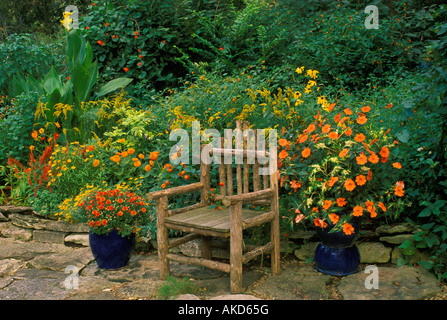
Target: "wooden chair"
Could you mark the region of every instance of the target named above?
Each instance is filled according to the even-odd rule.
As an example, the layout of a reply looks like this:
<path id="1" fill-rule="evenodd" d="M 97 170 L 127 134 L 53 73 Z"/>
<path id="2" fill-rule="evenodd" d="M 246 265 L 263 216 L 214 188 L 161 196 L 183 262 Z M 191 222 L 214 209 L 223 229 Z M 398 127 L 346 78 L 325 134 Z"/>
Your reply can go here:
<path id="1" fill-rule="evenodd" d="M 261 254 L 271 253 L 271 270 L 274 275 L 280 273 L 278 182 L 277 169 L 276 147 L 274 152 L 259 151 L 247 148 L 247 136 L 243 140 L 244 149 L 217 148 L 207 149 L 212 155 L 220 156 L 219 173 L 220 184 L 214 190 L 221 190 L 216 199 L 221 200 L 224 206 L 222 210 L 210 209 L 209 193 L 210 187 L 210 165 L 201 160 L 200 171 L 200 182 L 153 192 L 147 195 L 149 200 L 156 200 L 158 256 L 160 265 L 160 279 L 164 280 L 170 274 L 169 261 L 171 260 L 183 263 L 202 266 L 230 273 L 230 293 L 239 293 L 243 290 L 242 285 L 242 265 Z M 261 225 L 270 222 L 271 239 L 268 243 L 244 253 L 243 230 Z M 229 264 L 213 260 L 211 254 L 211 237 L 229 238 L 230 244 L 230 258 Z M 183 208 L 168 210 L 168 198 L 196 191 L 201 191 L 201 202 Z M 201 238 L 202 242 L 201 258 L 190 257 L 169 253 L 170 249 L 197 238 Z M 236 173 L 236 186 L 237 194 L 233 194 L 234 189 L 232 164 L 227 164 L 229 155 L 232 159 L 242 156 L 243 164 L 237 164 Z M 243 209 L 244 203 L 253 204 L 261 204 L 269 207 L 268 212 Z M 178 230 L 188 234 L 171 242 L 168 238 L 168 229 Z M 259 163 L 257 155 L 254 162 L 247 159 L 254 154 L 268 157 L 269 162 L 265 165 Z M 260 175 L 259 170 L 262 166 L 273 173 L 269 175 Z M 250 161 L 252 164 L 252 180 L 250 176 Z M 248 127 L 246 121 L 243 125 L 245 131 Z M 241 123 L 237 121 L 237 128 L 240 129 Z M 250 191 L 250 179 L 253 187 Z M 227 161 L 223 163 L 226 155 Z"/>

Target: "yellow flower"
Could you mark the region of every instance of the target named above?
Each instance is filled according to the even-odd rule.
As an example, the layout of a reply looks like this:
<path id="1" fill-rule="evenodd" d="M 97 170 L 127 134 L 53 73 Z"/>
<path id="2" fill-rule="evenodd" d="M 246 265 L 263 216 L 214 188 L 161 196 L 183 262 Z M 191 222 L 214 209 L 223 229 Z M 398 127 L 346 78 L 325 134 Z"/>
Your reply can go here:
<path id="1" fill-rule="evenodd" d="M 96 159 L 96 160 L 93 161 L 93 165 L 94 167 L 98 167 L 98 166 L 100 163 L 100 161 Z"/>
<path id="2" fill-rule="evenodd" d="M 63 15 L 64 15 L 64 19 L 60 21 L 67 30 L 70 30 L 70 25 L 73 20 L 73 19 L 68 18 L 73 14 L 71 13 L 73 12 L 64 12 Z"/>
<path id="3" fill-rule="evenodd" d="M 297 72 L 299 74 L 300 74 L 304 71 L 305 67 L 303 66 L 298 68 L 294 71 Z"/>
<path id="4" fill-rule="evenodd" d="M 43 128 L 41 128 L 40 130 L 39 128 L 39 133 L 42 134 L 45 132 Z"/>

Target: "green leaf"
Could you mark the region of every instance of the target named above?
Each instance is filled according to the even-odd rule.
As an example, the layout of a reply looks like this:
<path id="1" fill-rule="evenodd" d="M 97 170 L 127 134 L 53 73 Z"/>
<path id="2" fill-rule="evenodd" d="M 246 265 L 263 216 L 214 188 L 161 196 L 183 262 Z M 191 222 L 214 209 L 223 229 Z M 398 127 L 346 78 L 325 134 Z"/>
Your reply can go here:
<path id="1" fill-rule="evenodd" d="M 77 31 L 76 30 L 72 30 L 67 37 L 67 47 L 66 51 L 67 61 L 68 68 L 71 69 L 73 68 L 80 52 L 82 44 L 82 40 Z"/>
<path id="2" fill-rule="evenodd" d="M 433 262 L 431 261 L 419 261 L 418 263 L 422 266 L 428 270 L 430 270 L 433 266 Z"/>
<path id="3" fill-rule="evenodd" d="M 53 65 L 49 72 L 45 78 L 43 82 L 43 87 L 48 95 L 52 94 L 56 89 L 61 90 L 62 88 L 62 83 L 58 75 L 55 70 L 55 69 Z"/>
<path id="4" fill-rule="evenodd" d="M 399 257 L 400 258 L 396 259 L 396 266 L 398 267 L 403 266 L 407 264 L 407 260 L 403 259 L 405 258 Z"/>
<path id="5" fill-rule="evenodd" d="M 406 143 L 409 141 L 410 135 L 409 131 L 406 129 L 403 130 L 403 131 L 397 134 L 397 137 L 401 142 Z"/>
<path id="6" fill-rule="evenodd" d="M 118 89 L 123 88 L 129 84 L 133 79 L 129 78 L 119 78 L 112 80 L 106 84 L 102 87 L 101 88 L 96 97 L 100 97 L 110 93 Z"/>
<path id="7" fill-rule="evenodd" d="M 428 208 L 423 209 L 419 214 L 418 217 L 427 217 L 431 215 L 431 211 L 430 208 L 426 207 Z"/>

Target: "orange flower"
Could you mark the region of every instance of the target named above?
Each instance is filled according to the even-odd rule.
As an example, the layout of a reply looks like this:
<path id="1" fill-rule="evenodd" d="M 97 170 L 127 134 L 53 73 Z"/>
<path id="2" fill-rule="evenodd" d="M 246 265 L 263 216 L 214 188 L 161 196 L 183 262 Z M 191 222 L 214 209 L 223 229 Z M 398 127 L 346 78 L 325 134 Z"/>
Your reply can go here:
<path id="1" fill-rule="evenodd" d="M 333 202 L 330 200 L 325 200 L 324 202 L 323 209 L 327 210 L 328 209 L 330 208 Z"/>
<path id="2" fill-rule="evenodd" d="M 153 168 L 149 165 L 146 165 L 145 168 L 146 173 L 147 172 L 151 170 Z"/>
<path id="3" fill-rule="evenodd" d="M 184 175 L 184 179 L 187 180 L 189 179 L 189 175 Z"/>
<path id="4" fill-rule="evenodd" d="M 97 43 L 102 46 L 106 45 L 105 44 L 104 41 L 98 40 Z"/>
<path id="5" fill-rule="evenodd" d="M 139 209 L 141 210 L 141 212 L 145 213 L 147 211 L 146 208 L 142 207 L 144 208 Z"/>
<path id="6" fill-rule="evenodd" d="M 364 106 L 366 107 L 362 107 L 361 110 L 362 112 L 366 113 L 370 111 L 372 109 L 368 106 Z"/>
<path id="7" fill-rule="evenodd" d="M 302 156 L 302 157 L 306 158 L 309 157 L 309 156 L 311 152 L 310 148 L 308 147 L 304 149 L 301 154 Z"/>
<path id="8" fill-rule="evenodd" d="M 378 202 L 378 206 L 382 209 L 382 211 L 386 212 L 387 210 L 383 203 L 382 202 Z"/>
<path id="9" fill-rule="evenodd" d="M 219 182 L 219 186 L 224 186 L 225 184 L 223 182 Z"/>
<path id="10" fill-rule="evenodd" d="M 130 147 L 127 151 L 128 155 L 131 155 L 135 153 L 135 149 L 131 148 Z"/>
<path id="11" fill-rule="evenodd" d="M 306 134 L 302 134 L 299 136 L 298 143 L 302 143 L 306 141 L 308 137 L 308 135 Z"/>
<path id="12" fill-rule="evenodd" d="M 343 226 L 343 232 L 347 235 L 352 235 L 350 234 L 354 233 L 354 228 L 349 223 L 345 223 Z"/>
<path id="13" fill-rule="evenodd" d="M 337 123 L 339 122 L 341 117 L 341 113 L 338 113 L 338 114 L 334 116 L 334 122 Z"/>
<path id="14" fill-rule="evenodd" d="M 386 158 L 390 157 L 389 156 L 389 152 L 390 152 L 388 148 L 389 147 L 382 147 L 381 151 L 380 152 L 381 157 Z"/>
<path id="15" fill-rule="evenodd" d="M 378 163 L 379 159 L 377 155 L 373 152 L 372 151 L 368 159 L 370 162 L 376 164 L 374 163 Z"/>
<path id="16" fill-rule="evenodd" d="M 94 221 L 90 221 L 89 224 L 90 227 L 92 227 L 96 224 L 95 223 Z"/>
<path id="17" fill-rule="evenodd" d="M 38 136 L 38 132 L 34 130 L 31 134 L 32 138 L 36 139 Z"/>
<path id="18" fill-rule="evenodd" d="M 344 113 L 347 115 L 352 115 L 353 114 L 351 110 L 349 108 L 345 108 L 347 109 L 344 109 Z"/>
<path id="19" fill-rule="evenodd" d="M 327 223 L 322 220 L 323 219 L 315 218 L 314 221 L 315 226 L 323 228 L 326 228 L 327 227 Z"/>
<path id="20" fill-rule="evenodd" d="M 102 220 L 102 225 L 106 226 L 107 224 L 107 220 L 105 219 Z"/>
<path id="21" fill-rule="evenodd" d="M 404 191 L 402 187 L 396 185 L 395 188 L 395 190 L 394 191 L 397 196 L 402 197 L 403 197 L 404 193 Z"/>
<path id="22" fill-rule="evenodd" d="M 330 124 L 326 124 L 326 125 L 322 127 L 322 133 L 326 133 L 330 132 L 331 126 Z"/>
<path id="23" fill-rule="evenodd" d="M 354 181 L 351 179 L 347 179 L 344 184 L 345 188 L 347 191 L 351 191 L 355 189 L 356 186 Z"/>
<path id="24" fill-rule="evenodd" d="M 290 184 L 291 188 L 293 188 L 296 193 L 297 188 L 300 188 L 301 187 L 301 183 L 296 181 L 297 180 L 293 180 L 289 182 L 291 183 Z"/>
<path id="25" fill-rule="evenodd" d="M 346 136 L 351 136 L 352 134 L 352 130 L 349 126 L 345 132 L 344 132 Z"/>
<path id="26" fill-rule="evenodd" d="M 356 134 L 355 139 L 354 137 L 355 141 L 360 142 L 364 141 L 365 139 L 365 138 L 364 134 L 360 133 L 361 134 Z"/>
<path id="27" fill-rule="evenodd" d="M 132 216 L 134 216 L 138 213 L 134 210 L 133 210 L 130 212 Z"/>
<path id="28" fill-rule="evenodd" d="M 133 164 L 135 168 L 136 167 L 140 167 L 141 166 L 141 162 L 138 160 L 133 162 L 135 163 Z"/>
<path id="29" fill-rule="evenodd" d="M 399 169 L 403 168 L 402 167 L 402 165 L 398 162 L 396 162 L 392 164 L 393 167 Z"/>
<path id="30" fill-rule="evenodd" d="M 365 184 L 366 183 L 366 179 L 365 176 L 361 175 L 360 175 L 356 177 L 356 181 L 357 185 L 359 185 L 360 186 Z"/>
<path id="31" fill-rule="evenodd" d="M 362 116 L 364 115 L 360 116 L 357 118 L 357 123 L 361 125 L 365 124 L 367 121 L 367 120 L 366 116 Z"/>
<path id="32" fill-rule="evenodd" d="M 151 152 L 149 157 L 151 161 L 156 161 L 158 157 L 159 153 L 158 151 L 154 152 Z"/>
<path id="33" fill-rule="evenodd" d="M 342 207 L 348 203 L 345 201 L 345 198 L 340 198 L 342 197 L 338 198 L 337 199 L 336 201 L 338 206 L 341 207 Z"/>
<path id="34" fill-rule="evenodd" d="M 348 149 L 344 149 L 339 153 L 339 157 L 342 158 L 343 158 L 348 154 L 349 150 Z"/>
<path id="35" fill-rule="evenodd" d="M 280 159 L 283 159 L 287 157 L 288 155 L 287 151 L 285 149 L 281 151 L 278 156 Z"/>
<path id="36" fill-rule="evenodd" d="M 353 216 L 360 217 L 358 216 L 362 216 L 363 212 L 363 208 L 360 206 L 355 206 L 353 210 Z"/>
<path id="37" fill-rule="evenodd" d="M 359 156 L 357 157 L 356 158 L 357 164 L 362 165 L 366 164 L 367 162 L 367 158 L 365 154 L 363 153 L 365 152 L 361 152 Z"/>
<path id="38" fill-rule="evenodd" d="M 100 163 L 100 161 L 96 159 L 96 160 L 93 161 L 93 165 L 94 167 L 98 167 L 98 166 Z"/>
<path id="39" fill-rule="evenodd" d="M 331 187 L 337 182 L 339 178 L 337 177 L 331 177 L 329 181 L 328 186 Z"/>
<path id="40" fill-rule="evenodd" d="M 118 216 L 122 216 L 124 214 L 123 211 L 119 211 L 117 214 Z"/>
<path id="41" fill-rule="evenodd" d="M 118 164 L 119 164 L 120 159 L 121 159 L 119 155 L 115 155 L 111 157 L 110 160 Z"/>
<path id="42" fill-rule="evenodd" d="M 306 133 L 310 133 L 314 131 L 316 128 L 315 124 L 310 124 L 305 131 Z"/>
<path id="43" fill-rule="evenodd" d="M 331 213 L 330 215 L 329 213 L 329 218 L 331 221 L 334 226 L 339 220 L 339 216 L 337 214 Z"/>
<path id="44" fill-rule="evenodd" d="M 295 223 L 298 223 L 302 221 L 305 217 L 303 214 L 298 214 L 295 219 Z"/>
<path id="45" fill-rule="evenodd" d="M 285 147 L 285 146 L 289 147 L 289 141 L 286 139 L 279 139 L 278 142 L 280 146 Z"/>
<path id="46" fill-rule="evenodd" d="M 126 72 L 130 71 L 129 70 L 129 68 L 125 67 L 122 69 Z"/>
<path id="47" fill-rule="evenodd" d="M 124 200 L 121 198 L 120 198 L 116 201 L 120 204 L 123 203 Z"/>
<path id="48" fill-rule="evenodd" d="M 335 132 L 333 131 L 329 133 L 328 136 L 330 139 L 336 139 L 338 138 L 338 134 Z"/>

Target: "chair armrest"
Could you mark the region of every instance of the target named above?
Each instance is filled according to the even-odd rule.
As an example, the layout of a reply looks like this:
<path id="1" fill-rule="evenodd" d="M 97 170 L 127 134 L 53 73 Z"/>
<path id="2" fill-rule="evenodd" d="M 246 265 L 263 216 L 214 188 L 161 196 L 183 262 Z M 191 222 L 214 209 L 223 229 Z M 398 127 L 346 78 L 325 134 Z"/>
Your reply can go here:
<path id="1" fill-rule="evenodd" d="M 222 203 L 227 207 L 235 203 L 240 201 L 243 202 L 248 202 L 258 200 L 271 198 L 274 194 L 274 190 L 270 188 L 262 190 L 246 193 L 235 195 L 230 196 L 226 196 L 222 199 Z"/>
<path id="2" fill-rule="evenodd" d="M 201 182 L 196 182 L 198 183 L 194 183 L 187 185 L 175 187 L 170 188 L 162 190 L 155 191 L 147 194 L 146 196 L 148 200 L 155 200 L 165 196 L 168 197 L 191 192 L 197 191 L 203 188 L 203 183 Z"/>

